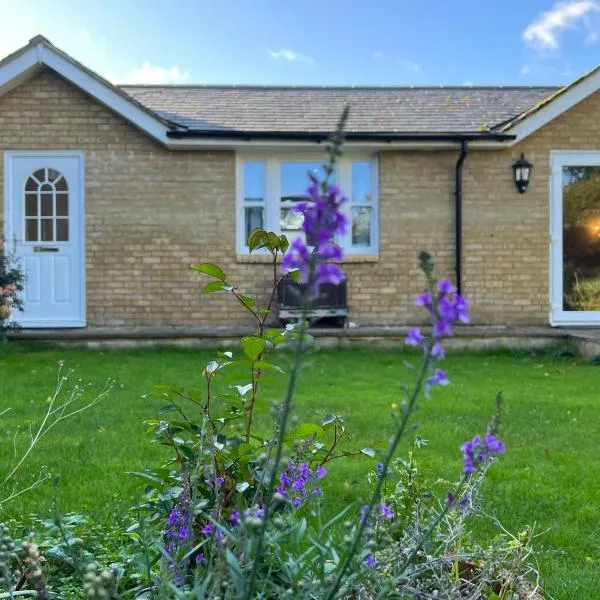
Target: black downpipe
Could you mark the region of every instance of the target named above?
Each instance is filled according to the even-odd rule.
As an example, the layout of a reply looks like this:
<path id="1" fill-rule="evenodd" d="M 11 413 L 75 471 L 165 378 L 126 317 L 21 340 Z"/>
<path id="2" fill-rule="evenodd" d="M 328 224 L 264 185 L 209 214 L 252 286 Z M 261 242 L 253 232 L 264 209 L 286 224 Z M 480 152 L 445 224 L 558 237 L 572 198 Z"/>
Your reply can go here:
<path id="1" fill-rule="evenodd" d="M 456 243 L 455 256 L 456 284 L 457 294 L 462 294 L 462 170 L 463 164 L 468 152 L 468 141 L 464 138 L 461 143 L 461 149 L 459 157 L 456 164 L 455 173 L 455 245 Z"/>

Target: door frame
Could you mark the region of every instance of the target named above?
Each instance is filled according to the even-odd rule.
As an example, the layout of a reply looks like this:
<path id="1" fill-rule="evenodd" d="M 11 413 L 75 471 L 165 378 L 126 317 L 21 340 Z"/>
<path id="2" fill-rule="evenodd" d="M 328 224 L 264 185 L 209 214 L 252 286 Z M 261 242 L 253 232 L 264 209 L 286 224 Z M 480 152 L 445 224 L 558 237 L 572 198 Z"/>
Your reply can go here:
<path id="1" fill-rule="evenodd" d="M 586 150 L 550 150 L 550 259 L 549 263 L 550 293 L 550 326 L 600 326 L 600 311 L 564 311 L 563 306 L 563 208 L 562 170 L 563 166 L 600 166 L 600 150 Z"/>
<path id="2" fill-rule="evenodd" d="M 78 159 L 79 192 L 78 197 L 79 223 L 77 228 L 73 233 L 79 237 L 80 243 L 80 255 L 79 274 L 81 283 L 78 301 L 80 319 L 67 320 L 58 322 L 30 321 L 24 321 L 23 327 L 49 328 L 86 327 L 86 302 L 87 298 L 86 275 L 86 216 L 85 153 L 81 150 L 50 150 L 5 150 L 4 155 L 4 212 L 5 252 L 13 254 L 15 234 L 13 230 L 13 193 L 14 189 L 13 174 L 13 159 L 23 157 L 70 157 Z"/>

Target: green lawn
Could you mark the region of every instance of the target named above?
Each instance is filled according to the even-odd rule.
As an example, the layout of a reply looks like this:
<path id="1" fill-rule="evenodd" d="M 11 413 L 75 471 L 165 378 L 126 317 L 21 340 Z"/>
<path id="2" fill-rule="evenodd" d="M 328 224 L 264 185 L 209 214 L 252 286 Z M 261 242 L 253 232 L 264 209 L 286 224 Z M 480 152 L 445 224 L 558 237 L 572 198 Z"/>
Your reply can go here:
<path id="1" fill-rule="evenodd" d="M 552 353 L 535 355 L 501 353 L 455 353 L 445 360 L 452 385 L 433 391 L 431 401 L 421 403 L 418 433 L 429 440 L 429 446 L 422 451 L 422 459 L 432 476 L 454 478 L 461 468 L 460 444 L 475 433 L 484 432 L 497 390 L 505 392 L 506 411 L 502 436 L 508 446 L 506 455 L 492 468 L 484 490 L 486 505 L 514 532 L 535 521 L 538 531 L 549 531 L 537 541 L 544 550 L 539 555 L 540 568 L 549 593 L 556 599 L 600 598 L 597 585 L 600 568 L 600 447 L 600 367 L 572 358 L 558 358 Z M 57 489 L 48 483 L 10 506 L 11 513 L 50 512 L 57 493 L 61 511 L 87 511 L 102 520 L 125 506 L 140 493 L 139 483 L 124 472 L 143 468 L 162 458 L 161 449 L 149 443 L 143 421 L 156 415 L 160 402 L 144 397 L 154 383 L 170 383 L 199 388 L 201 368 L 212 355 L 210 351 L 166 349 L 115 351 L 64 350 L 12 343 L 0 349 L 0 408 L 13 408 L 0 419 L 0 474 L 8 461 L 16 429 L 41 416 L 47 398 L 54 388 L 59 359 L 75 370 L 75 376 L 100 388 L 109 376 L 118 381 L 108 400 L 61 426 L 42 442 L 20 478 L 23 482 L 34 478 L 42 465 L 61 478 Z M 398 384 L 411 381 L 403 362 L 409 355 L 388 350 L 319 351 L 303 374 L 297 397 L 298 413 L 314 421 L 327 412 L 342 413 L 360 448 L 390 432 L 388 409 L 398 398 Z M 326 492 L 334 493 L 342 504 L 360 497 L 364 490 L 365 474 L 374 461 L 366 458 L 338 463 L 327 478 Z M 278 382 L 269 389 L 277 397 Z"/>

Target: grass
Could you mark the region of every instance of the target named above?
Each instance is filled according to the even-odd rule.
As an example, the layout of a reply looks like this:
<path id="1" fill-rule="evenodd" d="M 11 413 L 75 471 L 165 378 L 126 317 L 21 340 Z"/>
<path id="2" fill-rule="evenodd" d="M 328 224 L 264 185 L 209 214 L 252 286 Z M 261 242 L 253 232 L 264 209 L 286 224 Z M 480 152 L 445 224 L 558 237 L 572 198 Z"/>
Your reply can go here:
<path id="1" fill-rule="evenodd" d="M 541 532 L 539 561 L 544 583 L 554 599 L 599 598 L 596 583 L 600 565 L 599 493 L 600 453 L 598 449 L 600 368 L 584 360 L 550 354 L 466 353 L 453 354 L 445 361 L 452 385 L 434 390 L 431 401 L 422 403 L 418 416 L 418 433 L 430 441 L 421 454 L 424 467 L 434 477 L 454 479 L 462 466 L 458 448 L 465 439 L 485 430 L 497 390 L 503 390 L 507 404 L 502 434 L 508 452 L 491 470 L 484 491 L 486 505 L 512 532 L 535 522 Z M 16 429 L 42 415 L 47 396 L 53 389 L 59 359 L 75 370 L 77 376 L 100 388 L 109 375 L 118 382 L 108 400 L 62 426 L 41 442 L 26 471 L 21 474 L 21 482 L 33 479 L 42 465 L 61 478 L 57 488 L 47 483 L 10 507 L 12 513 L 51 513 L 56 496 L 62 511 L 86 511 L 100 520 L 127 506 L 140 494 L 140 483 L 126 473 L 152 464 L 163 456 L 162 449 L 150 444 L 142 421 L 155 416 L 161 404 L 144 396 L 154 383 L 172 383 L 199 388 L 201 368 L 212 355 L 211 351 L 171 349 L 113 351 L 90 351 L 10 344 L 0 354 L 0 408 L 13 407 L 0 420 L 0 472 L 4 472 Z M 301 379 L 297 397 L 299 417 L 315 420 L 327 412 L 342 413 L 359 449 L 390 432 L 389 407 L 398 400 L 398 384 L 410 381 L 410 374 L 402 364 L 407 355 L 392 351 L 353 349 L 338 351 L 321 351 L 314 357 Z M 366 458 L 338 462 L 328 477 L 326 491 L 338 497 L 340 506 L 361 497 L 365 488 L 365 474 L 374 462 Z M 284 382 L 276 382 L 269 389 L 273 398 Z"/>

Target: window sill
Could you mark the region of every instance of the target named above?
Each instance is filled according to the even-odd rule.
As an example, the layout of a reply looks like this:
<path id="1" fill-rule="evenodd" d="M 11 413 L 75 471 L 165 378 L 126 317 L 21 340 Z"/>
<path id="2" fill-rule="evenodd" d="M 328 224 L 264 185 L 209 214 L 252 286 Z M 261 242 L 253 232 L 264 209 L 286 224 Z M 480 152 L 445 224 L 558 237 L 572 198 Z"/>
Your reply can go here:
<path id="1" fill-rule="evenodd" d="M 237 254 L 236 259 L 236 263 L 247 264 L 272 264 L 272 256 L 269 254 Z M 346 254 L 342 263 L 345 264 L 368 263 L 375 263 L 379 262 L 379 254 Z M 280 262 L 281 258 L 277 260 Z"/>

